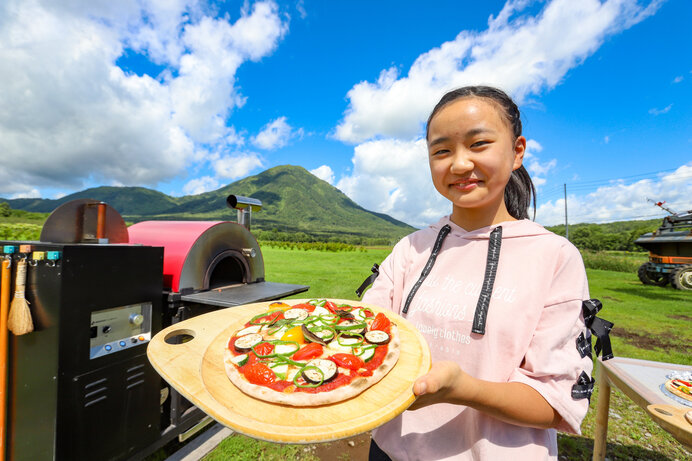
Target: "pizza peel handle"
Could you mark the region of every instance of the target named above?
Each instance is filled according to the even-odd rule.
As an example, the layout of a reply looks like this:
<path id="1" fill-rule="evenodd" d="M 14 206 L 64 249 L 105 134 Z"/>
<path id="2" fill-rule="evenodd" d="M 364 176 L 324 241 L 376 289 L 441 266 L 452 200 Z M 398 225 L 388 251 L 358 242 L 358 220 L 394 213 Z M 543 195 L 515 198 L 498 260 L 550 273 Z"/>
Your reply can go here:
<path id="1" fill-rule="evenodd" d="M 379 382 L 355 397 L 341 402 L 315 407 L 295 407 L 262 401 L 242 393 L 227 377 L 223 361 L 223 352 L 231 335 L 255 315 L 267 311 L 270 303 L 266 302 L 230 308 L 195 317 L 167 328 L 154 337 L 148 347 L 148 358 L 157 372 L 187 399 L 218 421 L 236 431 L 255 438 L 279 443 L 309 443 L 336 440 L 368 431 L 387 422 L 405 410 L 415 399 L 412 390 L 413 381 L 430 369 L 430 351 L 422 336 L 408 321 L 390 312 L 385 313 L 398 325 L 401 344 L 399 360 L 392 370 Z M 345 303 L 357 306 L 368 306 L 376 312 L 384 311 L 380 308 L 350 300 L 331 300 L 337 304 Z M 297 304 L 308 300 L 291 299 L 288 304 Z"/>
<path id="2" fill-rule="evenodd" d="M 692 448 L 692 408 L 663 404 L 652 404 L 647 406 L 647 411 L 656 422 L 678 440 L 689 448 Z"/>

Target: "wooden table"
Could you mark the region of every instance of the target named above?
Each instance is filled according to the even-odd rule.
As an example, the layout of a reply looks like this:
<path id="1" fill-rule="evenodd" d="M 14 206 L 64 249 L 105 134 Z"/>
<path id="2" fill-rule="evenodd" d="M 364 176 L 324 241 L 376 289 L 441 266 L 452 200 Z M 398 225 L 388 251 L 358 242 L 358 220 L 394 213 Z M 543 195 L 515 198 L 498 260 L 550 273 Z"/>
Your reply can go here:
<path id="1" fill-rule="evenodd" d="M 692 371 L 692 366 L 686 366 L 675 364 L 617 357 L 604 362 L 599 358 L 597 362 L 599 393 L 598 397 L 593 459 L 601 461 L 605 459 L 607 431 L 611 385 L 615 386 L 646 411 L 652 419 L 675 438 L 688 447 L 692 447 L 692 425 L 685 419 L 684 414 L 692 410 L 692 406 L 686 406 L 671 398 L 659 388 L 666 380 L 666 375 L 674 371 Z"/>

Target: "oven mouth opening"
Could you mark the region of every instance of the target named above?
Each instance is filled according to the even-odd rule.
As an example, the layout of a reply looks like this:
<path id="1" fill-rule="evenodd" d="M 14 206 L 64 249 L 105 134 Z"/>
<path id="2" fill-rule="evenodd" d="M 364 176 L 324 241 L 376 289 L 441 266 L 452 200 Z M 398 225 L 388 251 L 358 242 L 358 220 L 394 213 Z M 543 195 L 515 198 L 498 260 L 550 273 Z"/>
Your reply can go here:
<path id="1" fill-rule="evenodd" d="M 246 260 L 240 252 L 235 250 L 226 250 L 215 257 L 210 264 L 205 274 L 204 283 L 205 290 L 209 290 L 247 283 L 250 281 L 250 270 Z"/>

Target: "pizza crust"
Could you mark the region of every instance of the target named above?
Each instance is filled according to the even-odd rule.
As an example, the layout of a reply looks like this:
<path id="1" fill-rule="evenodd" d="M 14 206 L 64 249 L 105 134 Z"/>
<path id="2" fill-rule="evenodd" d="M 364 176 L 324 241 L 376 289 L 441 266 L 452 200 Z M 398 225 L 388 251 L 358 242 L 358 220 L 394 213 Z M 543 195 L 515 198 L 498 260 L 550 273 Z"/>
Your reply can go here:
<path id="1" fill-rule="evenodd" d="M 358 395 L 381 380 L 397 363 L 400 353 L 400 342 L 398 329 L 395 323 L 391 323 L 391 339 L 388 345 L 388 352 L 381 365 L 373 371 L 372 376 L 356 378 L 348 384 L 330 391 L 314 393 L 302 392 L 281 392 L 259 385 L 251 383 L 239 372 L 237 367 L 231 361 L 233 355 L 225 346 L 224 351 L 224 364 L 227 375 L 231 382 L 244 393 L 258 399 L 268 402 L 292 406 L 317 406 L 330 404 L 346 400 Z"/>
<path id="2" fill-rule="evenodd" d="M 665 384 L 665 388 L 670 392 L 675 395 L 688 401 L 692 401 L 692 395 L 688 394 L 685 393 L 679 390 L 672 385 L 672 380 L 668 380 Z"/>

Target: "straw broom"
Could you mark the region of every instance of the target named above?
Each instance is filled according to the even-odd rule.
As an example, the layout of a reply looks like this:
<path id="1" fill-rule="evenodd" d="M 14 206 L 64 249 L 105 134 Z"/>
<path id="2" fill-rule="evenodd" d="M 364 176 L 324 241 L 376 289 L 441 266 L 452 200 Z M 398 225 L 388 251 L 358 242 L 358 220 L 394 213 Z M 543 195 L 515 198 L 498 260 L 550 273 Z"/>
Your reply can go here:
<path id="1" fill-rule="evenodd" d="M 34 327 L 28 301 L 25 299 L 25 293 L 27 262 L 25 258 L 17 262 L 15 289 L 14 298 L 11 304 L 8 321 L 8 328 L 16 335 L 22 335 L 33 331 Z"/>
<path id="2" fill-rule="evenodd" d="M 10 302 L 11 262 L 9 259 L 3 259 L 0 263 L 2 267 L 0 281 L 0 461 L 5 461 L 6 443 L 6 418 L 7 400 L 8 342 L 7 318 Z"/>

